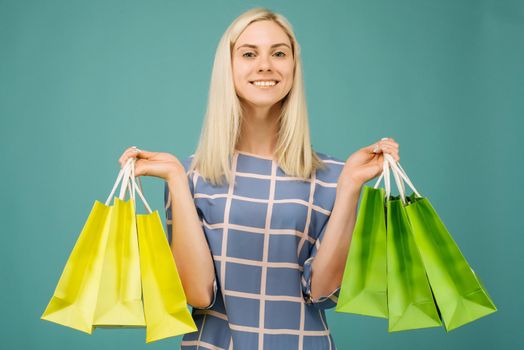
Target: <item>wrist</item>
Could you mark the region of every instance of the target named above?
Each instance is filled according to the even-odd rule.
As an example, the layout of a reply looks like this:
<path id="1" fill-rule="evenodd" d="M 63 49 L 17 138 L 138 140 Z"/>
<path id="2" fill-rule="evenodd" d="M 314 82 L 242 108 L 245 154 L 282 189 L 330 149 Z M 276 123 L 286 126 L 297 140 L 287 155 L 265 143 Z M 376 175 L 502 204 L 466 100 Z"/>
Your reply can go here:
<path id="1" fill-rule="evenodd" d="M 350 177 L 347 177 L 339 179 L 337 186 L 337 192 L 339 193 L 350 194 L 359 194 L 363 185 L 363 183 Z"/>
<path id="2" fill-rule="evenodd" d="M 177 167 L 173 167 L 169 172 L 165 182 L 167 182 L 170 189 L 175 187 L 179 188 L 180 185 L 183 184 L 188 181 L 188 179 L 184 168 Z"/>

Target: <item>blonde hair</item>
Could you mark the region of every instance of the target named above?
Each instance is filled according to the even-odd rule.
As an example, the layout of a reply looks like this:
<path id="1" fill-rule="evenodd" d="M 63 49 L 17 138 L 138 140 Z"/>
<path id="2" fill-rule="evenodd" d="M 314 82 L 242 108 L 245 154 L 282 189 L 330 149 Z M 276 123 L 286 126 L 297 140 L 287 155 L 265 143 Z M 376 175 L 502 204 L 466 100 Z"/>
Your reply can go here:
<path id="1" fill-rule="evenodd" d="M 189 171 L 197 170 L 204 179 L 214 185 L 223 185 L 224 176 L 228 184 L 232 179 L 231 160 L 240 135 L 242 119 L 242 110 L 239 99 L 235 91 L 232 68 L 231 51 L 238 38 L 248 25 L 256 21 L 269 20 L 278 24 L 287 34 L 291 42 L 295 65 L 293 83 L 291 89 L 284 99 L 278 103 L 282 103 L 275 155 L 278 164 L 287 175 L 309 180 L 314 170 L 326 166 L 314 151 L 311 145 L 300 52 L 300 47 L 293 32 L 292 27 L 286 18 L 265 8 L 254 8 L 247 11 L 235 19 L 226 30 L 219 43 L 216 52 L 212 72 L 206 114 L 198 145 L 191 163 Z"/>

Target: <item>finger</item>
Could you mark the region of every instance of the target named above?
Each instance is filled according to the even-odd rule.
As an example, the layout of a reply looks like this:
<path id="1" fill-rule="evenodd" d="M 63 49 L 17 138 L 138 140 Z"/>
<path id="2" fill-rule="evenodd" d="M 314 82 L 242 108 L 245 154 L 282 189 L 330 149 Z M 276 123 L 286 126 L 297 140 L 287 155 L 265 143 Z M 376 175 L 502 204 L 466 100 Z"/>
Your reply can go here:
<path id="1" fill-rule="evenodd" d="M 399 162 L 400 158 L 398 154 L 399 153 L 395 153 L 391 154 L 395 161 L 398 162 Z"/>
<path id="2" fill-rule="evenodd" d="M 125 151 L 126 152 L 131 150 L 138 149 L 137 146 L 130 146 L 132 147 L 128 147 Z"/>
<path id="3" fill-rule="evenodd" d="M 121 158 L 120 156 L 119 162 L 122 168 L 126 163 L 127 161 L 131 156 L 130 153 L 126 151 L 124 154 L 122 154 Z"/>
<path id="4" fill-rule="evenodd" d="M 367 152 L 372 153 L 379 153 L 381 149 L 387 146 L 394 148 L 398 151 L 399 145 L 393 139 L 389 138 L 384 138 L 364 148 Z"/>
<path id="5" fill-rule="evenodd" d="M 363 148 L 366 152 L 371 153 L 380 153 L 380 143 L 374 143 L 368 146 Z"/>
<path id="6" fill-rule="evenodd" d="M 398 152 L 396 149 L 390 146 L 383 146 L 379 152 L 382 153 L 386 153 L 390 155 L 394 158 L 394 160 L 398 162 L 400 159 Z"/>
<path id="7" fill-rule="evenodd" d="M 121 156 L 122 157 L 118 160 L 122 168 L 130 158 L 137 158 L 137 154 L 139 153 L 132 151 L 127 151 Z"/>
<path id="8" fill-rule="evenodd" d="M 162 177 L 163 171 L 165 168 L 165 163 L 163 162 L 144 160 L 146 159 L 140 159 L 135 162 L 135 177 L 144 176 L 153 176 Z"/>
<path id="9" fill-rule="evenodd" d="M 140 149 L 136 148 L 138 149 L 133 149 L 129 151 L 128 155 L 131 156 L 141 159 L 149 159 L 159 153 L 157 152 L 151 152 Z"/>
<path id="10" fill-rule="evenodd" d="M 375 145 L 374 149 L 375 153 L 389 152 L 390 151 L 393 149 L 392 147 L 386 144 L 380 143 L 379 143 Z"/>
<path id="11" fill-rule="evenodd" d="M 125 149 L 120 158 L 126 154 L 131 151 L 133 151 L 139 149 L 135 146 L 131 146 L 133 147 L 127 147 L 129 148 Z"/>
<path id="12" fill-rule="evenodd" d="M 371 152 L 377 154 L 384 152 L 382 151 L 390 152 L 395 149 L 393 147 L 387 144 L 381 143 L 377 143 L 371 146 L 372 149 Z"/>
<path id="13" fill-rule="evenodd" d="M 397 150 L 391 147 L 388 147 L 384 148 L 383 152 L 388 154 L 391 155 L 397 162 L 400 158 Z"/>
<path id="14" fill-rule="evenodd" d="M 393 150 L 389 150 L 384 152 L 386 153 L 393 157 L 393 159 L 397 162 L 399 162 L 400 158 L 398 152 L 397 152 Z"/>
<path id="15" fill-rule="evenodd" d="M 145 167 L 144 160 L 137 160 L 135 163 L 135 170 L 134 168 L 135 177 L 146 175 L 145 172 Z"/>
<path id="16" fill-rule="evenodd" d="M 397 143 L 393 138 L 389 137 L 384 137 L 382 138 L 378 141 L 376 142 L 388 142 Z"/>
<path id="17" fill-rule="evenodd" d="M 120 167 L 123 168 L 128 162 L 131 158 L 136 158 L 131 156 L 127 156 L 123 158 L 121 159 L 123 160 L 119 161 L 120 163 Z"/>
<path id="18" fill-rule="evenodd" d="M 381 141 L 388 145 L 395 148 L 399 148 L 399 144 L 395 142 L 391 141 Z"/>
<path id="19" fill-rule="evenodd" d="M 128 158 L 133 157 L 139 159 L 149 159 L 156 155 L 159 152 L 151 152 L 139 149 L 140 148 L 128 148 L 124 153 L 119 160 L 119 161 L 122 167 L 125 162 L 126 162 Z"/>
<path id="20" fill-rule="evenodd" d="M 125 150 L 124 151 L 120 157 L 118 161 L 122 165 L 125 160 L 128 157 L 126 157 L 130 151 L 131 150 L 135 148 L 137 146 L 132 146 L 134 147 L 130 147 Z"/>
<path id="21" fill-rule="evenodd" d="M 399 144 L 393 141 L 387 140 L 382 140 L 378 142 L 381 145 L 387 145 L 398 149 L 399 148 Z"/>
<path id="22" fill-rule="evenodd" d="M 144 159 L 149 159 L 155 156 L 159 152 L 151 152 L 140 149 L 138 149 L 134 154 L 137 158 Z"/>

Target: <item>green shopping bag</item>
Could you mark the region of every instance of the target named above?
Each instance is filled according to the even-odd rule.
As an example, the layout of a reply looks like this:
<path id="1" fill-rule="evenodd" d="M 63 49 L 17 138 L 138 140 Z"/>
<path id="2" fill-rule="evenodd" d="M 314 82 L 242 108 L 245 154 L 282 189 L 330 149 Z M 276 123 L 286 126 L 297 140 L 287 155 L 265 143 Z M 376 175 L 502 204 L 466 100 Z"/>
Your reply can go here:
<path id="1" fill-rule="evenodd" d="M 386 248 L 385 205 L 384 201 L 385 195 L 384 189 L 377 188 L 382 176 L 381 175 L 374 187 L 364 186 L 346 264 L 336 309 L 337 312 L 351 313 L 384 318 L 388 317 L 387 299 Z"/>
<path id="2" fill-rule="evenodd" d="M 447 332 L 448 331 L 490 314 L 497 310 L 481 281 L 467 262 L 453 239 L 427 198 L 422 197 L 416 190 L 400 165 L 394 161 L 391 156 L 386 155 L 392 164 L 392 168 L 411 188 L 414 192 L 409 198 L 409 203 L 406 204 L 405 210 L 410 222 L 415 242 L 421 255 L 436 302 Z"/>
<path id="3" fill-rule="evenodd" d="M 390 197 L 386 194 L 387 220 L 387 267 L 388 289 L 388 332 L 441 326 L 442 324 L 426 274 L 423 262 L 415 243 L 411 227 L 404 206 L 406 202 L 403 183 L 397 174 L 393 173 L 400 195 Z"/>

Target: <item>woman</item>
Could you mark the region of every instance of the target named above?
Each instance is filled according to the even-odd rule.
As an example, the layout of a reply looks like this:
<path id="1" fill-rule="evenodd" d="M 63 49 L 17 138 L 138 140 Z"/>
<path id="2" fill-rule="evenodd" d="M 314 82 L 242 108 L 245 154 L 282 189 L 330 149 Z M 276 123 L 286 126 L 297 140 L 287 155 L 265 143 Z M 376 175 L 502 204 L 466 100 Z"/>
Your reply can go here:
<path id="1" fill-rule="evenodd" d="M 357 204 L 362 185 L 380 174 L 383 160 L 382 152 L 390 153 L 398 162 L 398 144 L 392 139 L 383 139 L 354 153 L 344 162 L 313 150 L 310 142 L 299 46 L 291 26 L 283 16 L 257 7 L 239 16 L 225 32 L 217 48 L 212 75 L 206 119 L 196 152 L 181 162 L 172 154 L 145 151 L 132 147 L 126 150 L 119 160 L 123 165 L 129 157 L 137 157 L 136 174 L 160 177 L 165 180 L 166 220 L 173 254 L 198 331 L 184 336 L 181 349 L 236 349 L 240 350 L 267 349 L 336 349 L 325 319 L 325 309 L 335 307 L 355 220 Z"/>

